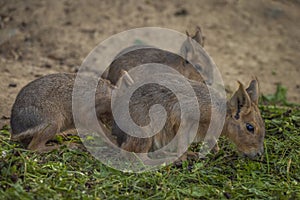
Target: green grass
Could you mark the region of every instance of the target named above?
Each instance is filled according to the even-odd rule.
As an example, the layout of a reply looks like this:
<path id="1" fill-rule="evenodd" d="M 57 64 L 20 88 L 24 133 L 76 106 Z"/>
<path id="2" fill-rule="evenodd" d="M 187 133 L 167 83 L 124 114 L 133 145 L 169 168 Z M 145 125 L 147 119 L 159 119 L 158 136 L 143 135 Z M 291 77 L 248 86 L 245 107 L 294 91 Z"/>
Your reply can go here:
<path id="1" fill-rule="evenodd" d="M 82 150 L 73 150 L 65 147 L 45 154 L 38 154 L 23 149 L 17 144 L 9 140 L 10 132 L 6 129 L 1 130 L 0 139 L 0 199 L 250 199 L 300 199 L 300 108 L 296 105 L 283 106 L 261 105 L 261 111 L 266 124 L 265 154 L 256 160 L 238 157 L 233 145 L 224 138 L 220 139 L 220 151 L 215 155 L 210 154 L 204 159 L 191 164 L 183 163 L 183 167 L 166 166 L 157 171 L 138 174 L 120 172 L 105 166 L 95 159 L 88 153 Z"/>

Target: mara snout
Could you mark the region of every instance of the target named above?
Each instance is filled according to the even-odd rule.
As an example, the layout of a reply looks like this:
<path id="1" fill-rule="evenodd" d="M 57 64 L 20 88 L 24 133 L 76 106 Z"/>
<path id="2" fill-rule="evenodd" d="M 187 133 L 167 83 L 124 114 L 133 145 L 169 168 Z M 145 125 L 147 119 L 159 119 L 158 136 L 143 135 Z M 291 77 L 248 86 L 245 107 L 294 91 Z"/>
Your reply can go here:
<path id="1" fill-rule="evenodd" d="M 239 81 L 239 88 L 228 102 L 227 105 L 227 113 L 226 124 L 227 128 L 223 129 L 223 134 L 225 135 L 236 144 L 238 151 L 242 154 L 251 158 L 258 156 L 263 154 L 264 150 L 265 125 L 260 113 L 258 106 L 259 92 L 258 81 L 255 79 L 250 82 L 249 86 L 245 89 L 243 85 Z"/>

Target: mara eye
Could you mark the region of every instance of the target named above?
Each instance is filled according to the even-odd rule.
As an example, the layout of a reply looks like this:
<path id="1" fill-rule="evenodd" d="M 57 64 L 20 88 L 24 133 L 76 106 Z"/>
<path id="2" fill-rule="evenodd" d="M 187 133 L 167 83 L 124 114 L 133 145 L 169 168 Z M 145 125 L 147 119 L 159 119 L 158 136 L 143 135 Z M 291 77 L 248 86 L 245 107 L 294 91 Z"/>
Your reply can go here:
<path id="1" fill-rule="evenodd" d="M 202 67 L 198 64 L 194 64 L 195 68 L 201 72 L 202 71 Z"/>
<path id="2" fill-rule="evenodd" d="M 248 123 L 246 123 L 246 127 L 249 132 L 254 133 L 254 126 L 252 124 Z"/>

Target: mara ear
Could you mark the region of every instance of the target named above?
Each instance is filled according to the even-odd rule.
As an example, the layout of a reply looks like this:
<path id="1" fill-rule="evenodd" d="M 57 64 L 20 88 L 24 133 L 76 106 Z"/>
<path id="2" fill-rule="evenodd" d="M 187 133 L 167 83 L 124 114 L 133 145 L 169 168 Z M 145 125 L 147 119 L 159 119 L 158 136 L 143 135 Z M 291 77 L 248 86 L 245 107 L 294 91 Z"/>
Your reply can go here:
<path id="1" fill-rule="evenodd" d="M 115 88 L 119 88 L 123 85 L 121 84 L 125 84 L 126 88 L 127 87 L 133 84 L 134 82 L 134 81 L 130 75 L 129 76 L 128 72 L 122 69 L 121 72 L 121 78 L 119 79 Z"/>
<path id="2" fill-rule="evenodd" d="M 248 94 L 252 102 L 256 104 L 257 105 L 258 105 L 259 93 L 259 88 L 258 81 L 256 78 L 252 80 L 249 85 L 247 89 L 246 90 L 246 91 Z"/>
<path id="3" fill-rule="evenodd" d="M 186 32 L 187 38 L 180 50 L 182 54 L 186 61 L 190 60 L 194 57 L 195 51 L 195 50 L 192 39 L 189 34 L 187 30 Z"/>
<path id="4" fill-rule="evenodd" d="M 128 86 L 132 85 L 134 82 L 134 81 L 130 75 L 129 75 L 127 71 L 123 70 L 121 70 L 123 75 L 123 77 L 122 75 L 123 79 Z"/>
<path id="5" fill-rule="evenodd" d="M 205 37 L 204 37 L 202 32 L 201 27 L 197 26 L 196 29 L 195 35 L 191 38 L 193 39 L 199 43 L 203 48 L 204 46 L 204 41 Z"/>
<path id="6" fill-rule="evenodd" d="M 189 39 L 190 35 L 188 31 L 186 29 L 186 34 Z"/>
<path id="7" fill-rule="evenodd" d="M 244 113 L 246 114 L 250 112 L 251 108 L 251 101 L 249 96 L 244 87 L 242 83 L 238 81 L 239 85 L 239 87 L 237 91 L 234 94 L 229 101 L 230 111 L 231 109 L 231 114 L 234 115 L 235 119 L 239 119 L 240 115 L 240 113 Z"/>

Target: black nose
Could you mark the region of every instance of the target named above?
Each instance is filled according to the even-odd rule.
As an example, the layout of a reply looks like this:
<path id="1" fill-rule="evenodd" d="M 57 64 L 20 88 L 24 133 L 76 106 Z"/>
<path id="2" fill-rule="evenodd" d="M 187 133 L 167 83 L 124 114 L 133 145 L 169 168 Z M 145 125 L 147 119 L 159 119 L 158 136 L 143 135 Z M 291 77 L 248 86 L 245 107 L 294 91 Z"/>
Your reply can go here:
<path id="1" fill-rule="evenodd" d="M 211 85 L 212 85 L 213 81 L 210 79 L 206 79 L 205 82 L 206 84 Z"/>
<path id="2" fill-rule="evenodd" d="M 264 149 L 262 149 L 258 152 L 257 152 L 256 156 L 262 156 L 264 152 Z"/>
<path id="3" fill-rule="evenodd" d="M 258 152 L 244 153 L 244 157 L 245 156 L 251 159 L 255 159 L 255 157 L 258 157 L 263 155 L 263 150 Z"/>
<path id="4" fill-rule="evenodd" d="M 260 150 L 257 154 L 259 155 L 257 156 L 262 156 L 264 152 L 264 148 L 263 145 L 260 149 Z"/>

